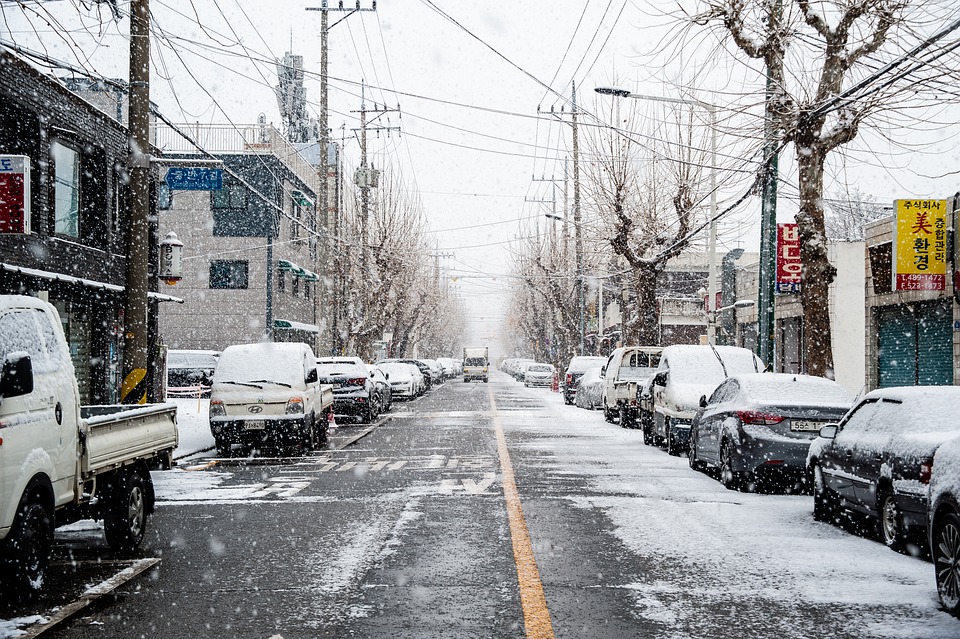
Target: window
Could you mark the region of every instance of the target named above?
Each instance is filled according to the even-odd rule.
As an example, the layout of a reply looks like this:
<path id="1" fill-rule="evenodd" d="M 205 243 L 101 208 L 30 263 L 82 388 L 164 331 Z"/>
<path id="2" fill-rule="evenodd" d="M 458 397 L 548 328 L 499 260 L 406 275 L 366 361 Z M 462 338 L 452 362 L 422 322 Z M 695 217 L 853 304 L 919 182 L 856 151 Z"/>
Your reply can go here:
<path id="1" fill-rule="evenodd" d="M 211 261 L 210 266 L 209 286 L 213 289 L 244 289 L 248 288 L 248 263 L 245 261 L 227 261 Z"/>
<path id="2" fill-rule="evenodd" d="M 313 286 L 312 282 L 308 281 L 305 281 L 304 286 L 304 299 L 310 299 Z"/>
<path id="3" fill-rule="evenodd" d="M 51 154 L 54 165 L 54 208 L 55 216 L 54 233 L 74 237 L 79 237 L 80 189 L 80 157 L 78 151 L 55 141 L 51 145 Z"/>
<path id="4" fill-rule="evenodd" d="M 277 288 L 279 294 L 285 292 L 285 273 L 283 269 L 279 269 L 277 275 L 278 276 L 277 283 Z"/>
<path id="5" fill-rule="evenodd" d="M 299 296 L 299 279 L 296 275 L 292 279 L 292 293 L 293 297 Z"/>
<path id="6" fill-rule="evenodd" d="M 291 209 L 290 232 L 290 239 L 295 241 L 299 240 L 300 236 L 301 212 L 301 207 L 297 204 L 293 202 Z"/>
<path id="7" fill-rule="evenodd" d="M 211 208 L 216 209 L 225 209 L 230 208 L 237 209 L 246 208 L 247 202 L 247 193 L 245 188 L 241 183 L 224 181 L 222 189 L 211 191 Z"/>

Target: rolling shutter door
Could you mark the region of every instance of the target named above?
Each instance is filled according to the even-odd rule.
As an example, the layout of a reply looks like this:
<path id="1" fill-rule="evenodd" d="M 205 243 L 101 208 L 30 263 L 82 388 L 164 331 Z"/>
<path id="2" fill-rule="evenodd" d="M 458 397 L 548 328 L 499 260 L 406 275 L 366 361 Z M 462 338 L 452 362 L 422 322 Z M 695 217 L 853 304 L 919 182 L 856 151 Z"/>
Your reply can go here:
<path id="1" fill-rule="evenodd" d="M 905 305 L 881 308 L 878 318 L 878 388 L 916 385 L 916 322 L 913 315 Z"/>
<path id="2" fill-rule="evenodd" d="M 952 312 L 949 300 L 913 305 L 913 313 L 907 305 L 881 308 L 878 317 L 878 386 L 951 385 L 953 380 Z"/>
<path id="3" fill-rule="evenodd" d="M 943 301 L 920 307 L 918 314 L 917 337 L 918 385 L 953 385 L 952 311 L 949 301 Z"/>

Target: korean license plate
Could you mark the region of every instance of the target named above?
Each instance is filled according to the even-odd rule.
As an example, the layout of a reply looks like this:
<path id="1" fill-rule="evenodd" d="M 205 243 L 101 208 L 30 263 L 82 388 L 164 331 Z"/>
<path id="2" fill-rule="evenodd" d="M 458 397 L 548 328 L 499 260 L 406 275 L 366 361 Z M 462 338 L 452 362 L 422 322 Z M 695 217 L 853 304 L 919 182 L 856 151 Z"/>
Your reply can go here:
<path id="1" fill-rule="evenodd" d="M 261 430 L 265 428 L 265 420 L 249 420 L 244 422 L 243 426 L 243 430 Z"/>
<path id="2" fill-rule="evenodd" d="M 818 431 L 824 423 L 822 422 L 805 420 L 791 420 L 791 431 L 801 431 L 805 432 Z"/>

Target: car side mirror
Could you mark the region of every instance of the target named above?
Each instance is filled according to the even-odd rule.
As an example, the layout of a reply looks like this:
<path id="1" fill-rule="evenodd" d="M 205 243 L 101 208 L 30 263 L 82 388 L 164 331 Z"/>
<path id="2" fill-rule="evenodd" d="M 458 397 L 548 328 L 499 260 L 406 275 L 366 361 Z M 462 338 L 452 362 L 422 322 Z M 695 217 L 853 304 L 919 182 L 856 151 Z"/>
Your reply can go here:
<path id="1" fill-rule="evenodd" d="M 305 378 L 305 383 L 313 383 L 318 381 L 318 373 L 316 368 L 312 368 Z"/>
<path id="2" fill-rule="evenodd" d="M 701 395 L 699 402 L 699 406 L 702 408 L 706 408 L 708 401 L 707 403 L 707 398 L 705 395 Z"/>
<path id="3" fill-rule="evenodd" d="M 4 363 L 0 375 L 0 399 L 21 396 L 31 393 L 34 388 L 34 383 L 31 358 L 24 354 L 20 356 L 8 357 Z"/>
<path id="4" fill-rule="evenodd" d="M 606 366 L 605 366 L 601 368 L 600 375 L 601 378 L 605 378 L 606 368 Z"/>
<path id="5" fill-rule="evenodd" d="M 827 439 L 834 439 L 838 432 L 839 428 L 837 424 L 828 424 L 821 427 L 818 433 L 820 437 Z"/>

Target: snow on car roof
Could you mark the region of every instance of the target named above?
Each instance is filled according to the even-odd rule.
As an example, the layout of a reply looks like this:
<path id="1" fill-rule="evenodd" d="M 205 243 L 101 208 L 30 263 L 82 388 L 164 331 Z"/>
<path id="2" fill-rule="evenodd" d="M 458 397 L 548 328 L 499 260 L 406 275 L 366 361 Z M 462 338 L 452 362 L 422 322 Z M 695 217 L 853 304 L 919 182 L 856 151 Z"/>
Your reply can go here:
<path id="1" fill-rule="evenodd" d="M 170 350 L 167 354 L 167 364 L 168 368 L 213 368 L 216 366 L 220 353 L 219 351 L 211 350 Z"/>
<path id="2" fill-rule="evenodd" d="M 264 343 L 258 343 L 228 346 L 221 354 L 214 376 L 214 382 L 232 381 L 245 382 L 256 380 L 266 380 L 283 382 L 292 384 L 303 383 L 303 371 L 302 362 L 304 345 L 297 343 Z M 291 366 L 292 361 L 298 362 L 298 366 Z"/>
<path id="3" fill-rule="evenodd" d="M 753 399 L 765 402 L 774 402 L 778 404 L 828 406 L 848 408 L 853 404 L 854 398 L 848 391 L 834 381 L 820 377 L 796 374 L 770 373 L 750 373 L 736 376 L 741 388 L 741 393 Z"/>
<path id="4" fill-rule="evenodd" d="M 718 346 L 714 347 L 698 345 L 674 345 L 664 348 L 662 359 L 668 362 L 671 374 L 679 382 L 697 384 L 719 384 L 725 378 L 724 365 L 728 376 L 737 374 L 758 372 L 764 367 L 753 352 L 743 348 L 730 346 Z M 721 364 L 718 355 L 722 358 L 724 367 Z"/>
<path id="5" fill-rule="evenodd" d="M 905 433 L 955 433 L 960 435 L 960 422 L 956 417 L 956 411 L 960 403 L 960 387 L 952 386 L 918 386 L 916 387 L 895 387 L 874 390 L 867 394 L 864 399 L 887 399 L 900 404 L 884 406 L 882 423 L 873 417 L 871 430 L 900 434 Z"/>

